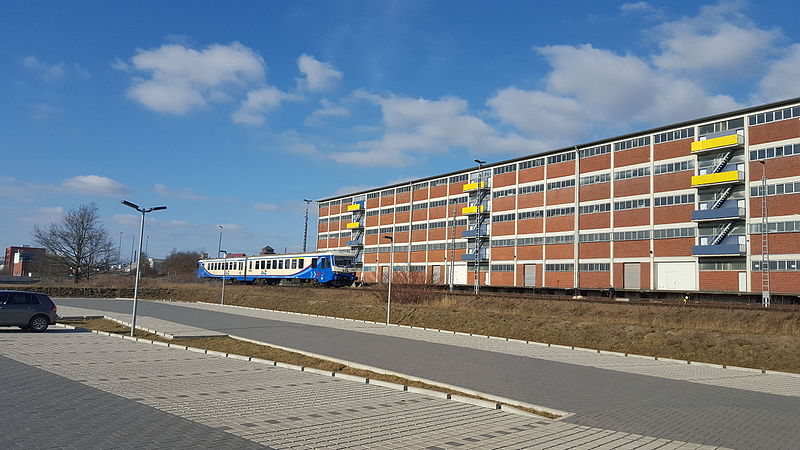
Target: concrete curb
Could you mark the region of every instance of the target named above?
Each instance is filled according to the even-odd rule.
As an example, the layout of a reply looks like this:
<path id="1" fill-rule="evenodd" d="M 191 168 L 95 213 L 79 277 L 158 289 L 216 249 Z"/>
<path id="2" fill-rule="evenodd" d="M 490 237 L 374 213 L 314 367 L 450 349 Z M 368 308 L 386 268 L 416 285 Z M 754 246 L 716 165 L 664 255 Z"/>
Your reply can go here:
<path id="1" fill-rule="evenodd" d="M 717 368 L 763 374 L 770 374 L 800 378 L 800 374 L 778 371 L 702 362 L 664 358 L 657 356 L 642 355 L 595 349 L 515 339 L 496 336 L 489 336 L 455 331 L 396 324 L 391 324 L 388 326 L 438 332 L 448 334 L 486 338 L 558 348 L 583 351 L 599 354 L 638 358 L 681 364 L 701 365 L 705 367 Z M 182 303 L 190 305 L 194 303 L 219 307 L 236 308 L 258 311 L 264 311 L 274 313 L 331 319 L 346 321 L 355 321 L 374 325 L 387 326 L 383 323 L 363 320 L 296 312 L 267 309 L 234 305 L 223 305 L 207 302 L 193 302 L 162 300 L 150 300 L 168 303 Z"/>
<path id="2" fill-rule="evenodd" d="M 514 407 L 515 406 L 526 408 L 558 416 L 557 421 L 575 414 L 558 410 L 500 397 L 496 397 L 480 392 L 397 373 L 354 363 L 348 364 L 344 361 L 310 353 L 253 340 L 234 336 L 229 337 L 260 345 L 268 346 L 348 365 L 354 368 L 365 370 L 369 370 L 387 375 L 393 375 L 485 398 L 491 399 L 492 401 L 439 392 L 431 390 L 361 377 L 342 373 L 327 371 L 257 358 L 174 344 L 117 334 L 81 328 L 69 325 L 57 323 L 55 327 L 77 330 L 84 330 L 98 335 L 121 338 L 127 340 L 170 348 L 189 351 L 250 362 L 266 364 L 287 369 L 313 373 L 324 376 L 329 376 L 347 381 L 368 384 L 399 391 L 415 393 L 474 405 L 486 408 L 505 411 L 510 413 L 543 419 L 547 417 Z M 103 317 L 118 323 L 123 322 L 109 317 Z M 153 332 L 137 326 L 142 331 Z"/>

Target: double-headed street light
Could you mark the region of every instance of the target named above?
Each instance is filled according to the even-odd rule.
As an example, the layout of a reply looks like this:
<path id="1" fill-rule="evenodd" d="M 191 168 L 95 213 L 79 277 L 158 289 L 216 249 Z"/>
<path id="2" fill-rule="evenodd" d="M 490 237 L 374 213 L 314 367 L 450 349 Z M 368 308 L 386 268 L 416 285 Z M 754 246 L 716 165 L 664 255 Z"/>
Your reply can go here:
<path id="1" fill-rule="evenodd" d="M 142 241 L 144 236 L 145 214 L 153 211 L 164 210 L 168 208 L 165 206 L 161 206 L 149 208 L 142 208 L 135 204 L 125 200 L 124 199 L 121 203 L 136 210 L 141 213 L 141 222 L 139 242 L 139 255 L 142 253 Z M 141 259 L 140 255 L 137 259 L 137 266 L 135 278 L 135 286 L 133 302 L 131 329 L 131 336 L 135 336 L 136 317 L 137 311 L 138 289 L 140 274 Z"/>
<path id="2" fill-rule="evenodd" d="M 394 250 L 394 242 L 392 236 L 385 235 L 381 237 L 389 240 L 391 244 L 390 249 L 390 258 L 389 277 L 388 284 L 387 307 L 387 318 L 386 323 L 388 326 L 390 322 L 391 300 L 391 293 L 393 277 Z"/>

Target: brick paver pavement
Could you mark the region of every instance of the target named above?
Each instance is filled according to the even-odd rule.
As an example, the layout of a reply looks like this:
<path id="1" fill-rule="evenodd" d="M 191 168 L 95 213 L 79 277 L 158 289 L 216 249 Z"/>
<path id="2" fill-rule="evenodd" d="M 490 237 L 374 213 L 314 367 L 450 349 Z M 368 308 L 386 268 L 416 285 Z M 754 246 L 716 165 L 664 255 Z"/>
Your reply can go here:
<path id="1" fill-rule="evenodd" d="M 0 375 L 4 381 L 0 401 L 15 408 L 5 410 L 0 425 L 0 442 L 3 448 L 24 447 L 136 448 L 227 447 L 248 448 L 260 443 L 276 448 L 586 448 L 714 448 L 621 432 L 617 432 L 491 409 L 279 367 L 92 334 L 55 329 L 41 335 L 0 329 Z M 46 430 L 46 435 L 31 438 L 30 430 Z M 13 380 L 12 389 L 6 389 L 8 379 Z"/>
<path id="2" fill-rule="evenodd" d="M 331 319 L 208 305 L 150 302 L 142 302 L 142 314 L 338 358 L 575 413 L 567 421 L 584 425 L 716 445 L 745 448 L 793 448 L 793 442 L 800 442 L 800 427 L 796 427 L 795 417 L 800 413 L 800 378 L 786 375 L 743 371 L 699 365 L 595 353 L 494 339 Z M 125 301 L 63 300 L 60 304 L 129 313 L 130 305 Z"/>

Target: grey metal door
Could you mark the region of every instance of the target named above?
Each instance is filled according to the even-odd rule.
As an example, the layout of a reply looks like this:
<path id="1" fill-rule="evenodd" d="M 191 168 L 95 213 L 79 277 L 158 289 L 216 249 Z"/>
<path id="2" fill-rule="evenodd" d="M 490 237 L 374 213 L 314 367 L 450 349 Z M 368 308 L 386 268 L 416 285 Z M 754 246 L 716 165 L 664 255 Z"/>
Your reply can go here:
<path id="1" fill-rule="evenodd" d="M 641 274 L 640 263 L 624 263 L 624 276 L 623 280 L 625 289 L 641 289 Z"/>
<path id="2" fill-rule="evenodd" d="M 442 284 L 442 266 L 437 265 L 432 267 L 432 273 L 433 283 L 436 284 Z"/>
<path id="3" fill-rule="evenodd" d="M 535 270 L 535 264 L 524 264 L 524 287 L 531 287 L 535 286 L 536 279 Z"/>

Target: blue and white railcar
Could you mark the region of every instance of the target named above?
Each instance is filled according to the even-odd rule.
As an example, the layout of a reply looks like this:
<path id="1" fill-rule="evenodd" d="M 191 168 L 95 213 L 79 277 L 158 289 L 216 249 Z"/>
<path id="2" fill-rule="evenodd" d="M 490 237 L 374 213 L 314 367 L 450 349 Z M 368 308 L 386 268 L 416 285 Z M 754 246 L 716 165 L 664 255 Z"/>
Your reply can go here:
<path id="1" fill-rule="evenodd" d="M 225 279 L 251 284 L 277 284 L 282 280 L 299 280 L 307 282 L 315 281 L 324 285 L 337 286 L 347 286 L 352 284 L 356 278 L 353 256 L 349 253 L 331 252 L 314 252 L 307 253 L 272 255 L 261 255 L 250 257 L 242 257 L 207 259 L 198 261 L 197 277 L 203 279 Z"/>

